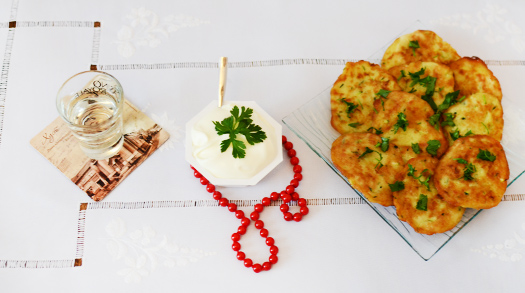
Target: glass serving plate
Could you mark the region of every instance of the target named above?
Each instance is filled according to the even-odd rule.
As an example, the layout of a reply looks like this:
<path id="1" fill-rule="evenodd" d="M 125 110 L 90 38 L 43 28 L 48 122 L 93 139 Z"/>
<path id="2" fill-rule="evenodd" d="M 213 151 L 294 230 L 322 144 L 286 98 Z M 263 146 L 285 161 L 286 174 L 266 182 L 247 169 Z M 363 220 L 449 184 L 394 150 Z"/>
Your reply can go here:
<path id="1" fill-rule="evenodd" d="M 429 260 L 434 255 L 463 228 L 482 211 L 467 208 L 460 223 L 453 229 L 444 233 L 430 235 L 418 234 L 408 223 L 398 220 L 395 207 L 386 207 L 370 202 L 348 182 L 347 178 L 341 174 L 331 161 L 331 148 L 332 142 L 341 135 L 331 127 L 330 91 L 332 86 L 330 86 L 305 104 L 281 120 L 320 157 L 384 220 L 388 224 L 404 239 L 409 246 L 425 260 Z M 505 126 L 502 143 L 505 150 L 510 170 L 509 187 L 525 170 L 525 155 L 523 149 L 524 139 L 505 140 L 506 135 L 516 137 L 516 133 L 509 134 Z M 399 36 L 421 29 L 431 29 L 429 26 L 417 21 L 389 42 L 367 60 L 373 63 L 379 64 L 385 50 Z M 514 125 L 513 130 L 520 126 L 525 127 L 525 117 L 523 109 L 517 109 L 511 117 L 505 115 L 505 125 L 510 124 Z M 504 111 L 511 110 L 506 106 L 510 103 L 503 103 Z M 512 97 L 504 96 L 504 100 L 512 100 Z M 446 42 L 446 35 L 441 35 L 437 32 Z M 520 137 L 524 137 L 522 132 Z"/>

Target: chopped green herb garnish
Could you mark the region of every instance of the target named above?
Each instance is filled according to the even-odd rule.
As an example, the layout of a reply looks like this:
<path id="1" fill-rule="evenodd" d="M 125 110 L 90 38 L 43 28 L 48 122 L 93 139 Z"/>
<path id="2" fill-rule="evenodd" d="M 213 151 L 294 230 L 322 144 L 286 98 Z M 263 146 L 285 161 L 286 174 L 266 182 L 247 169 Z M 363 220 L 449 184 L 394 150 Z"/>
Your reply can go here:
<path id="1" fill-rule="evenodd" d="M 428 143 L 428 145 L 426 149 L 427 153 L 428 153 L 434 156 L 437 155 L 437 150 L 440 148 L 441 144 L 439 140 L 430 140 L 426 143 Z"/>
<path id="2" fill-rule="evenodd" d="M 394 133 L 397 133 L 398 129 L 401 128 L 402 128 L 405 132 L 408 125 L 408 120 L 407 122 L 406 115 L 403 113 L 401 112 L 397 114 L 398 119 L 395 125 L 394 126 Z"/>
<path id="3" fill-rule="evenodd" d="M 415 143 L 410 146 L 412 146 L 412 150 L 413 150 L 415 154 L 420 154 L 421 150 L 420 151 L 420 147 L 418 143 Z"/>
<path id="4" fill-rule="evenodd" d="M 384 133 L 382 132 L 381 128 L 377 129 L 375 127 L 371 127 L 368 129 L 367 130 L 368 133 L 370 130 L 375 130 L 375 134 L 379 135 Z"/>
<path id="5" fill-rule="evenodd" d="M 410 176 L 415 178 L 415 175 L 414 174 L 417 170 L 410 164 L 408 164 L 409 170 L 407 174 L 407 176 Z"/>
<path id="6" fill-rule="evenodd" d="M 238 106 L 234 106 L 232 110 L 230 111 L 231 115 L 220 122 L 216 121 L 213 121 L 218 135 L 228 134 L 229 138 L 222 141 L 221 144 L 221 152 L 225 152 L 232 144 L 232 154 L 234 158 L 244 158 L 246 146 L 243 141 L 237 140 L 236 136 L 239 134 L 243 134 L 247 142 L 251 145 L 262 142 L 267 138 L 266 134 L 261 127 L 252 123 L 251 115 L 253 114 L 253 109 L 242 106 L 240 114 Z"/>
<path id="7" fill-rule="evenodd" d="M 351 102 L 346 101 L 345 99 L 341 99 L 342 102 L 346 104 L 347 108 L 346 111 L 348 118 L 351 118 L 350 114 L 352 114 L 358 107 L 359 106 Z"/>
<path id="8" fill-rule="evenodd" d="M 378 98 L 381 100 L 381 104 L 384 111 L 384 102 L 387 98 L 387 97 L 391 91 L 386 90 L 382 89 L 380 89 L 375 95 L 378 97 L 376 98 L 375 96 L 374 99 L 375 100 Z"/>
<path id="9" fill-rule="evenodd" d="M 363 154 L 362 154 L 358 157 L 359 159 L 363 157 L 367 154 L 374 152 L 374 151 L 367 147 L 366 148 Z"/>
<path id="10" fill-rule="evenodd" d="M 405 71 L 403 70 L 400 71 L 401 74 L 400 75 L 397 79 L 398 81 L 402 78 L 406 77 Z"/>
<path id="11" fill-rule="evenodd" d="M 479 154 L 478 152 L 477 158 L 483 160 L 493 162 L 495 161 L 496 157 L 495 155 L 491 153 L 487 150 L 485 150 L 479 149 Z"/>
<path id="12" fill-rule="evenodd" d="M 438 111 L 442 112 L 446 110 L 451 106 L 457 103 L 458 103 L 457 97 L 459 96 L 459 90 L 454 92 L 446 94 L 445 98 L 442 104 L 438 107 Z"/>
<path id="13" fill-rule="evenodd" d="M 440 114 L 439 112 L 433 115 L 429 118 L 429 123 L 433 126 L 434 126 L 436 130 L 439 130 L 439 124 Z"/>
<path id="14" fill-rule="evenodd" d="M 455 126 L 455 124 L 453 120 L 455 118 L 453 113 L 444 113 L 444 117 L 445 117 L 444 121 L 441 122 L 441 126 L 451 126 L 451 127 Z"/>
<path id="15" fill-rule="evenodd" d="M 426 195 L 422 194 L 420 194 L 418 201 L 416 205 L 416 209 L 418 210 L 427 211 L 427 209 L 428 197 Z"/>
<path id="16" fill-rule="evenodd" d="M 389 138 L 386 138 L 382 137 L 381 140 L 381 142 L 379 142 L 374 146 L 379 147 L 380 147 L 383 152 L 384 152 L 388 151 L 389 147 Z"/>
<path id="17" fill-rule="evenodd" d="M 421 175 L 416 177 L 415 172 L 417 172 L 417 170 L 410 164 L 408 164 L 409 170 L 407 174 L 407 176 L 413 177 L 414 179 L 418 180 L 419 183 L 423 185 L 430 191 L 429 183 L 431 176 L 429 175 L 426 179 L 422 180 L 421 179 L 421 178 L 425 172 L 429 172 L 429 170 L 428 169 L 424 169 L 420 174 Z"/>
<path id="18" fill-rule="evenodd" d="M 482 122 L 481 124 L 484 126 L 487 132 L 487 134 L 490 134 L 489 128 Z"/>
<path id="19" fill-rule="evenodd" d="M 472 175 L 475 171 L 476 173 L 476 166 L 471 163 L 470 163 L 464 159 L 458 158 L 455 159 L 458 163 L 466 165 L 464 171 L 463 169 L 464 174 L 463 177 L 459 178 L 460 179 L 462 178 L 466 180 L 471 180 L 473 179 Z"/>
<path id="20" fill-rule="evenodd" d="M 348 126 L 351 126 L 349 127 L 355 128 L 361 125 L 361 124 L 357 122 L 355 123 L 349 123 Z"/>
<path id="21" fill-rule="evenodd" d="M 420 46 L 417 40 L 415 41 L 410 41 L 409 44 L 409 48 L 413 49 L 412 50 L 413 56 L 415 56 L 415 49 L 420 48 Z"/>
<path id="22" fill-rule="evenodd" d="M 343 82 L 340 86 L 340 88 L 344 86 L 344 84 Z"/>
<path id="23" fill-rule="evenodd" d="M 399 191 L 403 190 L 405 187 L 404 183 L 401 181 L 397 181 L 393 184 L 388 184 L 390 188 L 390 189 L 392 192 Z"/>
<path id="24" fill-rule="evenodd" d="M 454 141 L 461 137 L 470 136 L 468 135 L 473 135 L 472 131 L 470 130 L 464 135 L 460 135 L 459 131 L 457 128 L 454 132 L 450 132 L 451 137 Z"/>

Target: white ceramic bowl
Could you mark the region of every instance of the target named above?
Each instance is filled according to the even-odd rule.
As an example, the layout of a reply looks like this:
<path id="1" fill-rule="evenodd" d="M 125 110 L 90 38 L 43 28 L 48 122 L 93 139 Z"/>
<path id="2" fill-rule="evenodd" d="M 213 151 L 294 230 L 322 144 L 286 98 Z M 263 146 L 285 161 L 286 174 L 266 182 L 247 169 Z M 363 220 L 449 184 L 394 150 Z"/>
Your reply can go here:
<path id="1" fill-rule="evenodd" d="M 212 111 L 217 108 L 217 101 L 213 101 L 189 121 L 186 124 L 185 153 L 185 157 L 188 162 L 208 180 L 213 184 L 219 186 L 246 186 L 255 185 L 276 167 L 279 163 L 283 161 L 282 140 L 282 126 L 277 122 L 253 101 L 228 101 L 222 106 L 233 105 L 237 105 L 239 108 L 243 106 L 253 109 L 266 123 L 268 127 L 272 127 L 274 131 L 271 141 L 274 142 L 271 147 L 274 151 L 274 157 L 266 162 L 264 167 L 254 175 L 248 178 L 222 178 L 215 175 L 199 163 L 197 159 L 193 155 L 194 147 L 192 137 L 193 126 L 201 120 Z M 231 156 L 231 152 L 227 151 L 221 155 Z M 248 149 L 251 146 L 247 145 Z M 237 160 L 244 160 L 242 159 L 234 159 Z"/>

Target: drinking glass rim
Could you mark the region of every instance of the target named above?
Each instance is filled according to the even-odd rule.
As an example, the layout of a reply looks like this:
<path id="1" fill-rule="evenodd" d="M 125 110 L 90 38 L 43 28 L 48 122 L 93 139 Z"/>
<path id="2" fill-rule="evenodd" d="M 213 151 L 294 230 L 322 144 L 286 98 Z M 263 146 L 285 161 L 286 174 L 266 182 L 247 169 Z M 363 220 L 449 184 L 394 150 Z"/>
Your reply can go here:
<path id="1" fill-rule="evenodd" d="M 59 94 L 67 83 L 74 78 L 81 75 L 88 73 L 97 73 L 108 76 L 114 80 L 119 88 L 121 92 L 121 100 L 125 99 L 124 98 L 124 94 L 122 86 L 118 80 L 112 75 L 106 72 L 101 71 L 97 70 L 90 70 L 86 71 L 83 71 L 75 74 L 66 80 L 59 89 L 56 98 L 56 105 L 59 115 L 63 121 L 70 125 L 80 128 L 84 128 L 88 129 L 94 127 L 89 125 L 84 125 L 73 123 L 66 117 L 64 116 L 62 112 L 59 108 L 58 97 L 59 99 Z M 111 124 L 123 111 L 123 101 L 117 109 L 117 112 L 113 115 L 108 120 L 101 124 L 97 125 L 98 128 L 107 124 Z"/>

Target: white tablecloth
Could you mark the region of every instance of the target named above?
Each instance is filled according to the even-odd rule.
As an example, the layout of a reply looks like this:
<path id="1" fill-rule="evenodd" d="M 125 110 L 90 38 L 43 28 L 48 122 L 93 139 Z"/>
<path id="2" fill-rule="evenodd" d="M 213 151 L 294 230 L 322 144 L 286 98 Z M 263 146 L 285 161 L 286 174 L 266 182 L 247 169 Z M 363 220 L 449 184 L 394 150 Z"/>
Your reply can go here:
<path id="1" fill-rule="evenodd" d="M 417 20 L 432 28 L 463 55 L 483 58 L 500 81 L 503 89 L 505 113 L 520 115 L 525 111 L 522 89 L 525 76 L 525 3 L 521 1 L 324 1 L 137 1 L 72 1 L 0 0 L 0 234 L 0 292 L 266 292 L 273 291 L 334 292 L 523 292 L 525 285 L 525 178 L 519 178 L 507 190 L 505 199 L 498 207 L 482 212 L 429 261 L 424 261 L 367 205 L 358 200 L 356 195 L 309 147 L 284 126 L 282 131 L 294 144 L 304 170 L 298 193 L 311 201 L 310 212 L 300 223 L 283 221 L 278 207 L 267 207 L 261 216 L 280 250 L 278 263 L 268 272 L 255 273 L 236 260 L 230 237 L 240 223 L 233 215 L 217 205 L 194 177 L 184 158 L 184 123 L 217 96 L 219 56 L 229 56 L 226 100 L 254 100 L 278 121 L 333 84 L 346 62 L 366 59 Z M 29 144 L 30 139 L 57 117 L 54 101 L 58 88 L 70 75 L 95 67 L 118 77 L 128 99 L 171 133 L 171 138 L 100 203 L 94 203 Z M 258 200 L 284 188 L 293 174 L 286 161 L 254 187 L 219 189 L 231 200 Z M 268 248 L 252 227 L 242 240 L 243 250 L 257 263 L 269 257 Z M 518 140 L 523 138 L 525 125 L 507 125 Z M 513 104 L 505 104 L 505 96 L 514 96 Z"/>

